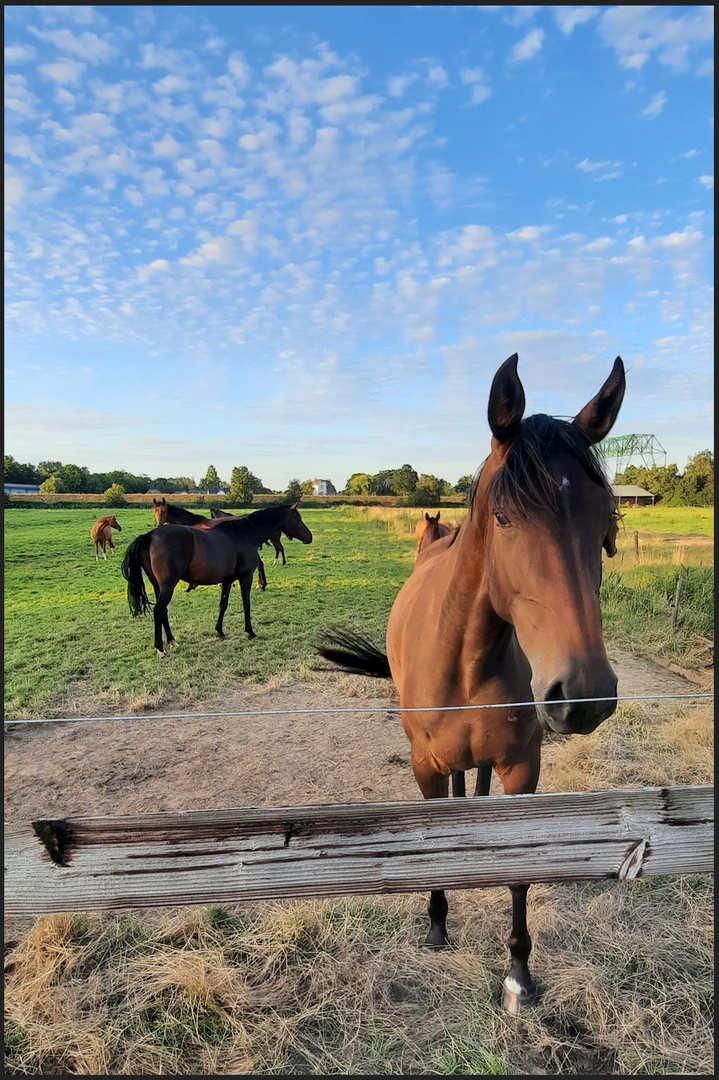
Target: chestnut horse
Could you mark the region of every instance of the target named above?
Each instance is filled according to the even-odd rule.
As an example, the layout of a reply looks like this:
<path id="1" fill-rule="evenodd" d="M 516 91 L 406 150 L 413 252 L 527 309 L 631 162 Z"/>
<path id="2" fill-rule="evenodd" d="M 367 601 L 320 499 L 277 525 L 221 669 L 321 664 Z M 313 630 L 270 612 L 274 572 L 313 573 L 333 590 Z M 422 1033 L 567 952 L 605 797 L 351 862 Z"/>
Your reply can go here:
<path id="1" fill-rule="evenodd" d="M 293 504 L 268 508 L 238 519 L 218 521 L 213 528 L 205 530 L 176 525 L 164 525 L 136 538 L 128 548 L 121 571 L 128 582 L 127 593 L 132 617 L 146 614 L 150 608 L 143 577 L 143 570 L 154 588 L 156 601 L 154 608 L 155 646 L 159 657 L 164 657 L 163 629 L 170 647 L 178 647 L 169 625 L 168 608 L 176 586 L 181 579 L 192 585 L 222 584 L 220 607 L 216 630 L 221 640 L 225 640 L 223 622 L 234 580 L 239 581 L 245 617 L 245 629 L 250 639 L 255 637 L 250 618 L 250 597 L 252 580 L 259 563 L 259 548 L 278 527 L 289 537 L 298 539 L 307 544 L 312 542 L 312 535 Z"/>
<path id="2" fill-rule="evenodd" d="M 212 517 L 208 518 L 188 511 L 183 508 L 167 502 L 164 495 L 161 500 L 153 499 L 153 508 L 158 527 L 167 524 L 178 524 L 193 528 L 206 529 L 213 528 L 220 520 L 234 516 L 221 511 L 211 510 Z M 258 569 L 258 588 L 265 592 L 267 586 L 267 580 L 263 562 L 260 558 Z M 190 583 L 186 591 L 192 591 L 197 588 L 196 584 Z M 278 530 L 274 535 L 280 536 L 282 530 Z"/>
<path id="3" fill-rule="evenodd" d="M 272 564 L 275 566 L 280 556 L 282 559 L 282 566 L 286 565 L 285 551 L 281 541 L 282 532 L 278 529 L 265 543 L 273 546 L 275 550 L 275 557 Z M 218 508 L 211 507 L 211 515 L 213 519 L 233 518 L 235 515 L 230 514 Z"/>
<path id="4" fill-rule="evenodd" d="M 417 523 L 416 529 L 417 543 L 416 557 L 430 544 L 441 537 L 449 535 L 456 527 L 448 524 L 440 524 L 440 519 L 441 511 L 438 511 L 435 517 L 430 516 L 428 512 L 425 512 L 425 517 Z"/>
<path id="5" fill-rule="evenodd" d="M 525 398 L 514 354 L 496 372 L 489 395 L 488 418 L 492 434 L 491 451 L 475 479 L 469 498 L 470 511 L 456 533 L 431 544 L 398 594 L 388 619 L 386 656 L 358 634 L 328 631 L 319 654 L 351 671 L 394 679 L 402 709 L 425 707 L 436 711 L 402 714 L 403 728 L 410 741 L 413 772 L 425 798 L 446 798 L 451 775 L 454 795 L 464 795 L 464 770 L 478 767 L 476 794 L 487 794 L 493 768 L 507 795 L 535 792 L 538 783 L 543 729 L 565 734 L 591 732 L 616 709 L 617 680 L 606 655 L 599 598 L 603 548 L 611 558 L 616 552 L 617 510 L 595 446 L 611 431 L 625 392 L 624 364 L 618 356 L 606 383 L 570 422 L 539 414 L 523 419 Z M 533 1001 L 537 990 L 527 967 L 531 946 L 526 920 L 527 885 L 511 887 L 513 915 L 508 970 L 503 989 L 503 1007 L 514 1014 Z M 448 945 L 445 892 L 431 892 L 427 945 L 437 948 Z M 519 703 L 505 709 L 453 713 L 452 706 Z"/>
<path id="6" fill-rule="evenodd" d="M 113 554 L 115 554 L 115 547 L 112 535 L 112 530 L 123 531 L 115 515 L 109 515 L 98 519 L 91 528 L 90 534 L 95 546 L 95 558 L 98 562 L 98 550 L 101 545 L 104 560 L 107 560 L 106 547 L 108 546 Z"/>

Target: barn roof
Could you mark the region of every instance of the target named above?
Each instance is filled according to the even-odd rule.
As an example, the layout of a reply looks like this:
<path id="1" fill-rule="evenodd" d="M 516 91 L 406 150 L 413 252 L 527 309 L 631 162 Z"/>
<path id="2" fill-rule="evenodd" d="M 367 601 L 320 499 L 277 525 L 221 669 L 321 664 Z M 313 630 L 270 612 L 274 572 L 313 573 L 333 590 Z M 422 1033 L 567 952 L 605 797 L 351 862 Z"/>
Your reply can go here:
<path id="1" fill-rule="evenodd" d="M 612 491 L 617 496 L 636 496 L 653 497 L 652 493 L 637 485 L 633 484 L 629 484 L 627 485 L 612 485 Z"/>

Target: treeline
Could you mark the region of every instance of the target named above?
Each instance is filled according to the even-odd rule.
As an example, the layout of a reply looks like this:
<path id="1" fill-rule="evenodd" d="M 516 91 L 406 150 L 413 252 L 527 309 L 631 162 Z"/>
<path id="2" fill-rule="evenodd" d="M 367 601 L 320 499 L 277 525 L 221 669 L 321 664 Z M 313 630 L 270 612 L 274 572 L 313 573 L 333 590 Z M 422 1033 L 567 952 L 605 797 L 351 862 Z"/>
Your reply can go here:
<path id="1" fill-rule="evenodd" d="M 615 484 L 636 484 L 655 495 L 655 502 L 668 506 L 714 506 L 714 454 L 708 449 L 702 451 L 690 458 L 684 472 L 680 473 L 676 464 L 651 468 L 630 466 L 622 473 L 616 475 Z"/>

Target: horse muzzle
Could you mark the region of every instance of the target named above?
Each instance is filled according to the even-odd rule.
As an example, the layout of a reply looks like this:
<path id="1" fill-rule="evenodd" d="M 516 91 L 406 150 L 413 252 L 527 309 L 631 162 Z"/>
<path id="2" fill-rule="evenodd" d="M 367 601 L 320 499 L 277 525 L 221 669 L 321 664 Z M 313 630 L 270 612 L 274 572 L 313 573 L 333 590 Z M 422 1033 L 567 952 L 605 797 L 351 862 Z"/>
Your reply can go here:
<path id="1" fill-rule="evenodd" d="M 605 664 L 605 670 L 589 683 L 568 677 L 558 679 L 543 687 L 533 680 L 532 689 L 536 701 L 543 703 L 537 705 L 537 715 L 540 723 L 545 730 L 560 734 L 590 734 L 617 709 L 617 678 L 610 666 Z"/>

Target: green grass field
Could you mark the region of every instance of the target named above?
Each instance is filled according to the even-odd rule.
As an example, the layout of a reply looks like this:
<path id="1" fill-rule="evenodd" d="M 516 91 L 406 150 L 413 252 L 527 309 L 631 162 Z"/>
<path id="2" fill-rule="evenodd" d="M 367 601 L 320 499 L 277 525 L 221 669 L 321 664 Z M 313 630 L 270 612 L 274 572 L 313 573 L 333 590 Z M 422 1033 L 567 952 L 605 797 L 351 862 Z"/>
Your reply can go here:
<path id="1" fill-rule="evenodd" d="M 314 647 L 322 627 L 336 623 L 349 625 L 382 644 L 391 604 L 415 564 L 415 525 L 423 511 L 374 508 L 304 510 L 304 517 L 316 538 L 310 547 L 286 540 L 287 566 L 271 566 L 272 548 L 263 548 L 269 584 L 265 593 L 252 589 L 252 616 L 257 638 L 249 643 L 244 632 L 240 591 L 234 588 L 225 625 L 229 640 L 221 644 L 214 631 L 219 605 L 219 587 L 206 587 L 187 595 L 181 583 L 171 603 L 168 617 L 181 649 L 160 662 L 153 651 L 153 618 L 133 619 L 128 609 L 120 562 L 131 539 L 155 526 L 149 510 L 126 509 L 118 515 L 124 531 L 115 535 L 119 554 L 95 562 L 89 530 L 97 515 L 95 510 L 7 511 L 5 517 L 5 696 L 7 718 L 35 715 L 61 715 L 64 709 L 105 701 L 130 707 L 159 702 L 203 700 L 236 686 L 239 680 L 262 681 L 317 664 Z M 623 647 L 652 648 L 684 660 L 696 635 L 712 636 L 713 553 L 709 533 L 713 517 L 709 509 L 628 510 L 615 559 L 605 567 L 604 604 L 608 630 Z M 671 603 L 679 573 L 686 577 L 680 624 L 676 632 L 670 631 Z M 453 507 L 443 516 L 458 523 L 467 511 Z M 634 529 L 640 532 L 641 546 L 638 558 L 633 546 Z M 665 536 L 682 536 L 679 546 Z"/>

